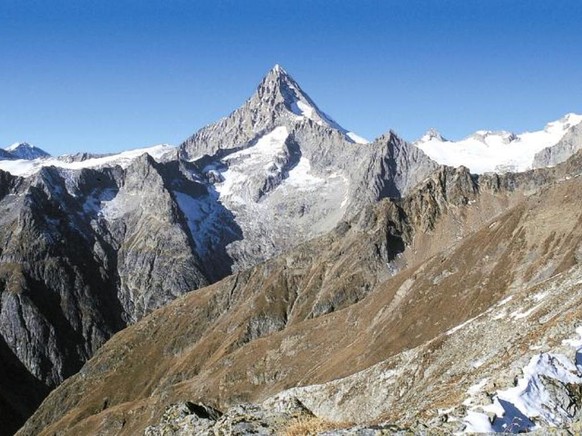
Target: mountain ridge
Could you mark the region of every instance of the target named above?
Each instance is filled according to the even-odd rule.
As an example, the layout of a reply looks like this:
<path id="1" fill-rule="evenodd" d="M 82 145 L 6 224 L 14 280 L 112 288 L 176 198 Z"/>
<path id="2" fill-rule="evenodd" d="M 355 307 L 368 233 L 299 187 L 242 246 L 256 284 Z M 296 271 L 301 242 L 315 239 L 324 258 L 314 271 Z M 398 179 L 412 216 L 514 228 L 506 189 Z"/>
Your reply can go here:
<path id="1" fill-rule="evenodd" d="M 530 314 L 534 303 L 527 290 L 579 267 L 573 251 L 580 244 L 579 211 L 570 210 L 571 218 L 557 223 L 553 216 L 561 214 L 571 195 L 579 194 L 582 155 L 578 154 L 565 164 L 527 174 L 473 177 L 466 169 L 441 168 L 403 200 L 385 200 L 364 210 L 353 220 L 339 224 L 330 234 L 299 246 L 293 251 L 185 297 L 161 309 L 109 341 L 79 375 L 72 377 L 54 392 L 19 434 L 33 434 L 49 423 L 46 433 L 66 429 L 73 432 L 113 431 L 130 434 L 143 431 L 146 425 L 154 424 L 169 404 L 181 401 L 200 401 L 222 410 L 237 403 L 263 400 L 293 386 L 306 386 L 283 394 L 297 399 L 318 416 L 337 421 L 368 422 L 383 416 L 401 426 L 409 426 L 417 412 L 404 413 L 409 408 L 428 411 L 421 419 L 437 416 L 437 410 L 459 405 L 461 392 L 477 381 L 469 361 L 450 370 L 463 373 L 462 382 L 431 366 L 431 356 L 445 356 L 448 349 L 458 357 L 463 349 L 442 346 L 468 331 L 464 326 L 513 295 L 516 313 Z M 382 387 L 394 372 L 394 364 L 404 372 L 396 379 L 407 387 L 407 402 L 399 403 L 401 389 L 386 390 Z M 448 392 L 431 389 L 431 371 L 447 380 Z M 503 341 L 520 341 L 510 317 Z M 562 321 L 572 328 L 557 335 L 573 335 L 571 316 L 578 303 L 574 302 Z M 155 375 L 137 363 L 155 359 L 159 366 Z M 374 393 L 360 387 L 361 383 L 377 383 Z M 92 415 L 105 396 L 109 407 Z M 362 379 L 357 373 L 367 369 L 376 376 Z M 438 361 L 438 368 L 452 364 L 444 357 Z M 533 323 L 532 328 L 546 329 L 554 325 Z M 509 365 L 499 380 L 509 377 Z M 527 314 L 514 319 L 527 323 Z M 480 356 L 478 346 L 469 356 Z M 326 348 L 325 355 L 313 351 Z M 108 385 L 109 376 L 117 380 Z"/>
<path id="2" fill-rule="evenodd" d="M 268 72 L 255 92 L 241 107 L 216 123 L 199 130 L 178 147 L 159 146 L 112 155 L 79 155 L 57 158 L 0 161 L 0 168 L 12 168 L 23 177 L 0 171 L 0 337 L 0 352 L 11 364 L 5 372 L 9 388 L 0 391 L 0 413 L 21 413 L 12 423 L 12 430 L 31 414 L 42 397 L 69 377 L 24 428 L 34 434 L 66 412 L 49 408 L 51 403 L 83 408 L 72 420 L 90 427 L 93 413 L 113 414 L 133 405 L 129 400 L 169 389 L 170 397 L 143 399 L 154 420 L 167 405 L 166 399 L 206 401 L 224 407 L 273 395 L 299 384 L 322 383 L 374 365 L 469 320 L 519 285 L 529 286 L 577 265 L 575 209 L 564 224 L 539 219 L 541 244 L 531 242 L 535 233 L 524 216 L 541 217 L 555 213 L 534 201 L 554 192 L 546 207 L 563 208 L 573 196 L 564 186 L 576 186 L 582 165 L 578 126 L 555 125 L 565 137 L 538 157 L 542 168 L 518 173 L 476 174 L 464 165 L 455 169 L 435 163 L 422 149 L 404 140 L 391 130 L 370 143 L 355 143 L 347 131 L 325 114 L 280 66 Z M 75 391 L 97 364 L 98 373 L 114 368 L 121 378 L 112 392 L 98 376 L 89 379 L 101 386 L 94 396 Z M 323 355 L 309 357 L 316 343 L 333 352 L 337 359 L 323 362 Z M 329 321 L 337 324 L 335 341 L 317 333 Z M 113 334 L 123 330 L 145 335 L 135 345 L 123 345 L 128 333 Z M 456 279 L 459 268 L 470 261 L 475 270 L 463 272 L 464 292 Z M 166 332 L 169 343 L 146 344 L 157 332 Z M 442 306 L 454 296 L 462 301 L 448 314 Z M 357 318 L 371 322 L 359 340 Z M 15 381 L 23 382 L 22 391 L 40 393 L 20 399 Z M 254 372 L 248 370 L 264 352 L 275 360 L 265 357 Z M 371 320 L 366 317 L 383 307 L 391 308 Z M 288 368 L 276 363 L 283 353 L 290 364 Z M 415 310 L 411 296 L 427 304 Z M 124 370 L 147 368 L 135 377 Z M 57 397 L 70 388 L 75 392 L 70 398 Z M 482 131 L 480 144 L 495 136 Z M 135 361 L 135 348 L 143 351 L 142 361 Z M 440 319 L 429 310 L 443 308 Z M 134 421 L 124 432 L 142 426 Z M 503 217 L 501 230 L 492 220 Z M 129 367 L 115 366 L 129 358 Z M 366 348 L 366 338 L 378 347 Z M 112 429 L 123 421 L 112 419 Z M 377 335 L 376 326 L 388 336 Z M 152 372 L 151 361 L 160 362 Z"/>

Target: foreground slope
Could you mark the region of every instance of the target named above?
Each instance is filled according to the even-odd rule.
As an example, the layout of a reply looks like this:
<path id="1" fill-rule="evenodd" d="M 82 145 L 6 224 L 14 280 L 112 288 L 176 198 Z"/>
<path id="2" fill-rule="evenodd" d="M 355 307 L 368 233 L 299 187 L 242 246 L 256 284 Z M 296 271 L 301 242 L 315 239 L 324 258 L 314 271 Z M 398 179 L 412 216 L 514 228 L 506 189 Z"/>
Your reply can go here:
<path id="1" fill-rule="evenodd" d="M 336 227 L 332 232 L 277 258 L 181 298 L 113 337 L 82 370 L 53 391 L 19 434 L 85 433 L 134 434 L 157 422 L 170 403 L 198 400 L 222 409 L 239 402 L 258 401 L 293 387 L 325 383 L 347 376 L 347 381 L 292 392 L 317 414 L 335 420 L 366 421 L 384 418 L 405 424 L 421 409 L 436 414 L 439 408 L 455 407 L 463 398 L 464 393 L 479 377 L 479 358 L 488 372 L 509 370 L 512 364 L 524 360 L 510 351 L 536 345 L 529 339 L 551 333 L 553 326 L 561 332 L 553 340 L 573 334 L 578 301 L 569 291 L 576 291 L 576 280 L 566 287 L 559 284 L 577 271 L 582 237 L 582 212 L 572 204 L 580 204 L 582 156 L 577 155 L 559 167 L 520 174 L 473 176 L 465 169 L 441 168 L 403 200 L 385 200 Z M 495 341 L 494 327 L 504 299 L 511 296 L 516 299 L 505 330 L 499 333 L 507 345 L 503 349 L 493 345 L 463 353 L 468 344 L 456 339 L 479 332 L 466 323 L 474 318 L 484 323 L 481 329 L 492 329 L 487 340 Z M 543 302 L 552 322 L 537 323 L 523 334 L 515 327 L 527 323 L 541 286 L 550 279 L 557 285 Z M 443 389 L 434 388 L 445 379 Z M 494 356 L 503 352 L 503 361 Z"/>

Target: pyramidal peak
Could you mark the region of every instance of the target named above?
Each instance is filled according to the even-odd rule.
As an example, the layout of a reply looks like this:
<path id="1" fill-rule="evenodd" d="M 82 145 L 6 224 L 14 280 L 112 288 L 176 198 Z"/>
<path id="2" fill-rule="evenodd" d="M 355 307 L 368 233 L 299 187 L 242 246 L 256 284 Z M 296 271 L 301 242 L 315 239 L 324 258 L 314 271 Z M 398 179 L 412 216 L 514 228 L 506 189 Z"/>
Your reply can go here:
<path id="1" fill-rule="evenodd" d="M 33 146 L 26 142 L 16 142 L 5 148 L 6 151 L 13 151 L 19 148 L 33 148 Z"/>
<path id="2" fill-rule="evenodd" d="M 308 129 L 306 121 L 334 130 L 342 134 L 346 141 L 353 143 L 365 144 L 369 141 L 344 128 L 322 111 L 312 99 L 280 64 L 276 64 L 263 78 L 252 96 L 240 107 L 226 117 L 215 123 L 204 127 L 185 140 L 180 146 L 180 156 L 187 160 L 195 160 L 205 155 L 213 155 L 219 150 L 225 151 L 248 147 L 255 143 L 259 138 L 279 127 L 284 126 L 291 132 L 299 127 Z"/>
<path id="3" fill-rule="evenodd" d="M 320 125 L 323 125 L 338 130 L 343 133 L 350 142 L 361 143 L 368 143 L 367 140 L 347 130 L 340 125 L 328 115 L 322 111 L 312 99 L 280 64 L 276 64 L 267 74 L 262 81 L 257 90 L 257 94 L 258 100 L 261 105 L 266 104 L 271 106 L 275 109 L 280 107 L 295 116 L 297 120 L 305 119 L 309 119 Z"/>
<path id="4" fill-rule="evenodd" d="M 8 152 L 15 158 L 20 159 L 31 160 L 35 159 L 40 158 L 50 157 L 50 154 L 41 149 L 30 144 L 26 142 L 18 142 L 11 145 L 4 150 Z"/>

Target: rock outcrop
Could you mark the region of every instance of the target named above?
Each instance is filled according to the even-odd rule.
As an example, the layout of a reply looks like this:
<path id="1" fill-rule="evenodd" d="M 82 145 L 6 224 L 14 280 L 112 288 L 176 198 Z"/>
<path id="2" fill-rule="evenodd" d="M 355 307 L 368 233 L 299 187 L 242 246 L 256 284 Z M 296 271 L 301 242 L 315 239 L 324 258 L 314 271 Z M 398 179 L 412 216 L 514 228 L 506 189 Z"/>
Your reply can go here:
<path id="1" fill-rule="evenodd" d="M 251 98 L 240 108 L 216 124 L 203 128 L 180 146 L 181 156 L 195 165 L 216 190 L 220 201 L 232 211 L 244 237 L 227 246 L 227 252 L 233 260 L 233 271 L 241 271 L 294 247 L 298 243 L 326 233 L 335 227 L 341 219 L 351 218 L 367 205 L 387 197 L 399 198 L 430 174 L 438 166 L 420 150 L 390 132 L 371 143 L 355 142 L 349 132 L 328 117 L 283 69 L 276 65 L 263 80 Z"/>
<path id="2" fill-rule="evenodd" d="M 13 426 L 28 415 L 49 390 L 77 371 L 88 358 L 114 333 L 181 294 L 209 283 L 202 264 L 191 241 L 185 221 L 162 175 L 163 168 L 145 155 L 125 171 L 120 168 L 66 172 L 52 168 L 44 168 L 37 175 L 27 179 L 9 177 L 8 173 L 1 173 L 0 206 L 3 211 L 0 221 L 0 334 L 7 361 L 14 360 L 13 367 L 21 373 L 21 386 L 17 389 L 5 389 L 1 403 L 10 405 L 23 413 L 13 415 Z M 39 394 L 26 396 L 26 407 L 20 405 L 21 391 L 35 390 Z"/>

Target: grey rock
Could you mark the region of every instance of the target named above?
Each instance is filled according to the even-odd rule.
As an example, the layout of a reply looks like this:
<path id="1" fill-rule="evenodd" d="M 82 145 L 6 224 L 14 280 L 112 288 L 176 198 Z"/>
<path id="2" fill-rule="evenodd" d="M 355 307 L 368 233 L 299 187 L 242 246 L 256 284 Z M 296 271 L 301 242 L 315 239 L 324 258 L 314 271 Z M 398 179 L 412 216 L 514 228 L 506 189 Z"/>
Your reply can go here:
<path id="1" fill-rule="evenodd" d="M 214 408 L 201 404 L 194 404 L 190 402 L 171 406 L 165 412 L 159 424 L 147 427 L 144 432 L 144 436 L 187 435 L 213 436 L 224 435 L 271 435 L 280 434 L 288 423 L 301 417 L 314 417 L 311 413 L 299 403 L 284 409 L 273 409 L 255 404 L 242 404 L 232 407 L 223 414 Z"/>
<path id="2" fill-rule="evenodd" d="M 533 168 L 538 168 L 554 166 L 567 160 L 579 150 L 582 149 L 582 123 L 581 123 L 570 128 L 558 143 L 551 147 L 546 147 L 534 156 Z"/>

